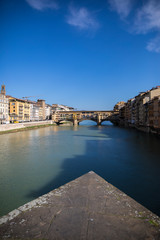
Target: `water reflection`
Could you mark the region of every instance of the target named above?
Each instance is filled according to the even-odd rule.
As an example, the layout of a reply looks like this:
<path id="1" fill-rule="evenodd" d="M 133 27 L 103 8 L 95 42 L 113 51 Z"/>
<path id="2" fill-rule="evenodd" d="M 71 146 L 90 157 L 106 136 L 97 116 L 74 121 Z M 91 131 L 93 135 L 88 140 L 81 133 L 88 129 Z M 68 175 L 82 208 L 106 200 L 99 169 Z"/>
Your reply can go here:
<path id="1" fill-rule="evenodd" d="M 81 126 L 90 126 L 90 125 L 94 126 L 95 125 L 96 127 L 97 123 L 95 121 L 89 120 L 84 120 L 78 124 Z"/>
<path id="2" fill-rule="evenodd" d="M 0 136 L 0 197 L 0 214 L 2 215 L 23 204 L 89 171 L 92 170 L 99 174 L 107 180 L 156 213 L 160 215 L 160 208 L 159 204 L 160 200 L 159 186 L 160 180 L 159 171 L 160 163 L 159 159 L 160 151 L 158 137 L 148 135 L 134 130 L 130 130 L 106 125 L 108 126 L 62 126 L 58 126 L 10 134 Z"/>

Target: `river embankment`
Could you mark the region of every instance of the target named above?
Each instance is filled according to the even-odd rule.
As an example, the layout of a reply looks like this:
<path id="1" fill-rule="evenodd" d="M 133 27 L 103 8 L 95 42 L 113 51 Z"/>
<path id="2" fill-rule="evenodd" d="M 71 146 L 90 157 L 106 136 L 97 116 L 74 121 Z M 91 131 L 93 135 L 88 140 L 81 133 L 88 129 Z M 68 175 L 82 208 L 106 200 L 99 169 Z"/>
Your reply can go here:
<path id="1" fill-rule="evenodd" d="M 160 136 L 160 130 L 159 128 L 149 127 L 151 126 L 137 125 L 129 123 L 124 122 L 126 121 L 122 121 L 116 120 L 118 121 L 114 121 L 113 124 L 115 124 L 117 126 L 126 128 L 131 129 L 136 129 L 136 130 L 150 134 L 154 134 L 155 135 Z"/>
<path id="2" fill-rule="evenodd" d="M 56 126 L 57 124 L 54 122 L 50 120 L 50 121 L 33 122 L 22 123 L 12 124 L 6 124 L 0 125 L 0 135 L 10 133 L 20 132 L 22 131 L 33 130 L 35 129 L 48 127 L 52 126 Z M 65 121 L 61 123 L 61 125 L 66 126 L 70 126 L 73 124 Z"/>
<path id="3" fill-rule="evenodd" d="M 32 122 L 16 123 L 8 124 L 4 124 L 0 125 L 0 135 L 2 134 L 11 133 L 15 132 L 24 131 L 40 128 L 46 127 L 54 125 L 55 125 L 57 124 L 52 121 L 53 120 L 47 120 L 49 121 L 44 121 Z"/>

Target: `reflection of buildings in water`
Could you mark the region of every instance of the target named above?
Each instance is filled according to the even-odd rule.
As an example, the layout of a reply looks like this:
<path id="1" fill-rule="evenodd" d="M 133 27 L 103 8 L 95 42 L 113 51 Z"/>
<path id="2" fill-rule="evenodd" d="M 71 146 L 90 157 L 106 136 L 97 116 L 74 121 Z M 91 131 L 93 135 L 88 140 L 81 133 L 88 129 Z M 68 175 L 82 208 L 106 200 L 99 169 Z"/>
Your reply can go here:
<path id="1" fill-rule="evenodd" d="M 78 126 L 77 125 L 73 125 L 73 131 L 78 131 Z"/>
<path id="2" fill-rule="evenodd" d="M 52 125 L 51 130 L 56 133 L 57 132 L 59 131 L 58 126 L 53 126 Z"/>

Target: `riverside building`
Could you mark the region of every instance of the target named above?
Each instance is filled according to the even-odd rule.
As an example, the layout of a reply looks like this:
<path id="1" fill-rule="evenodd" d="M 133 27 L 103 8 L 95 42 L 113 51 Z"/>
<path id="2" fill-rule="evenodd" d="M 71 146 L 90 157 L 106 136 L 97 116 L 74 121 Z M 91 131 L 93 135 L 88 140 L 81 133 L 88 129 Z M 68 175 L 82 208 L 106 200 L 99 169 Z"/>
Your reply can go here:
<path id="1" fill-rule="evenodd" d="M 131 99 L 126 102 L 119 110 L 119 118 L 117 123 L 120 125 L 126 125 L 124 126 L 134 127 L 141 130 L 149 132 L 156 132 L 160 134 L 160 86 L 158 86 L 148 91 L 139 93 L 138 95 Z M 117 107 L 117 103 L 115 107 L 118 111 Z"/>
<path id="2" fill-rule="evenodd" d="M 47 120 L 51 119 L 51 105 L 47 104 L 45 106 L 45 115 Z"/>
<path id="3" fill-rule="evenodd" d="M 20 99 L 9 96 L 9 118 L 10 122 L 23 122 L 30 121 L 30 103 L 25 100 Z"/>
<path id="4" fill-rule="evenodd" d="M 51 114 L 52 116 L 52 120 L 55 121 L 56 121 L 56 117 L 57 118 L 60 116 L 59 113 L 56 112 L 65 111 L 72 111 L 75 109 L 72 107 L 66 106 L 66 105 L 52 104 Z M 58 113 L 56 115 L 53 113 Z"/>
<path id="5" fill-rule="evenodd" d="M 40 120 L 39 117 L 39 111 L 40 107 L 38 106 L 37 106 L 36 102 L 30 102 L 30 121 L 39 121 Z"/>
<path id="6" fill-rule="evenodd" d="M 3 124 L 8 123 L 9 119 L 8 108 L 8 97 L 7 99 L 6 94 L 5 85 L 3 85 L 1 86 L 0 101 L 0 124 Z"/>
<path id="7" fill-rule="evenodd" d="M 73 111 L 74 109 L 75 108 L 64 105 L 56 104 L 52 104 L 52 112 L 59 111 Z"/>
<path id="8" fill-rule="evenodd" d="M 39 108 L 39 120 L 45 120 L 46 118 L 46 113 L 45 109 L 46 103 L 45 105 L 45 100 L 39 99 L 38 99 L 36 104 Z"/>

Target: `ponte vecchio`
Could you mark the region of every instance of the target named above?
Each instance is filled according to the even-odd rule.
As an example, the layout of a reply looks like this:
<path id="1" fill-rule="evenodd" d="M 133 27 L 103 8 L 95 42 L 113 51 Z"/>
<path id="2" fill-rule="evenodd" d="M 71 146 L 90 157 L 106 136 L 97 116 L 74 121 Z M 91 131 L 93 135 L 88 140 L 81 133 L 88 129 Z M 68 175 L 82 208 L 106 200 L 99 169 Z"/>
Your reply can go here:
<path id="1" fill-rule="evenodd" d="M 96 122 L 98 124 L 96 125 L 101 125 L 101 123 L 105 121 L 109 121 L 114 122 L 115 118 L 116 118 L 117 112 L 113 111 L 93 111 L 83 110 L 81 111 L 55 111 L 52 115 L 52 120 L 58 125 L 62 123 L 64 121 L 69 121 L 73 123 L 73 125 L 79 125 L 79 123 L 85 120 L 91 120 Z"/>

